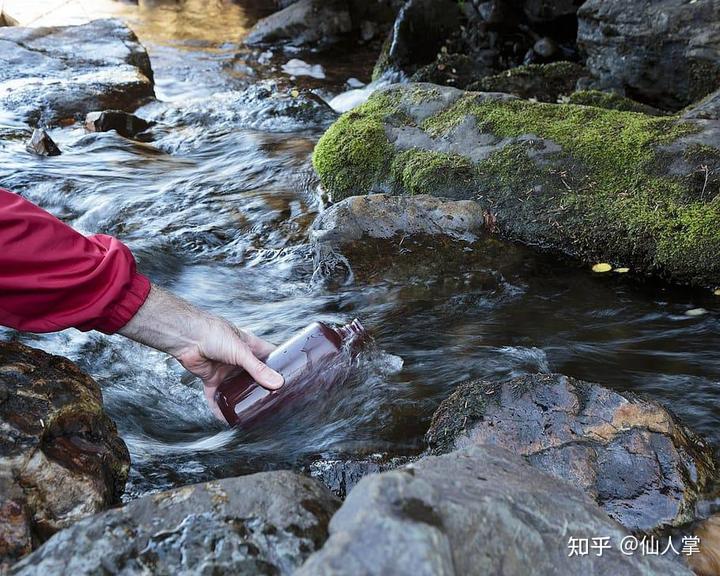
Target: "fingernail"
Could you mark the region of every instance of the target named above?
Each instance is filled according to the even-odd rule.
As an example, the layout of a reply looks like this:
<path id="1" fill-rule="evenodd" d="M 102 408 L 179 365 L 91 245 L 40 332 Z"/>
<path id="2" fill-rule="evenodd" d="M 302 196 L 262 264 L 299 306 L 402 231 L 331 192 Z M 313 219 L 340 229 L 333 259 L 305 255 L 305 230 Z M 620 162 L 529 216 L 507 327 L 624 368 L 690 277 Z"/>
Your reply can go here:
<path id="1" fill-rule="evenodd" d="M 282 387 L 284 383 L 284 379 L 282 375 L 275 371 L 270 371 L 268 378 L 268 383 L 274 388 L 278 388 Z"/>

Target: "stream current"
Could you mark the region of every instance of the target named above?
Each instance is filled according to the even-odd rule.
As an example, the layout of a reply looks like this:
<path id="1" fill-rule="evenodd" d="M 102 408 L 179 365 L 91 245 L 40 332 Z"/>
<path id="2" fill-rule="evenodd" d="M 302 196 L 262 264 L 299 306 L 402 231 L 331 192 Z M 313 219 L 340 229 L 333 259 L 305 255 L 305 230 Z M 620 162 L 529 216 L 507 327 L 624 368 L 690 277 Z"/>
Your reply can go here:
<path id="1" fill-rule="evenodd" d="M 26 152 L 23 141 L 11 140 L 0 145 L 0 187 L 17 191 L 83 232 L 117 235 L 134 251 L 140 270 L 158 284 L 274 342 L 282 342 L 313 319 L 342 324 L 357 316 L 371 332 L 375 343 L 347 383 L 249 431 L 229 430 L 214 419 L 205 405 L 200 384 L 169 357 L 119 337 L 73 331 L 41 336 L 0 330 L 0 339 L 15 339 L 74 360 L 102 385 L 106 408 L 131 451 L 132 465 L 127 497 L 192 482 L 276 468 L 298 467 L 314 458 L 378 453 L 409 454 L 420 452 L 431 414 L 456 385 L 470 377 L 497 380 L 532 372 L 556 372 L 600 383 L 616 390 L 645 393 L 667 405 L 693 429 L 720 446 L 720 298 L 636 282 L 631 275 L 595 275 L 585 268 L 520 247 L 487 240 L 476 243 L 466 265 L 446 267 L 428 257 L 415 264 L 332 289 L 314 281 L 308 230 L 322 206 L 310 162 L 312 151 L 325 126 L 264 113 L 268 100 L 252 97 L 253 84 L 275 79 L 276 90 L 289 90 L 296 81 L 281 70 L 292 59 L 322 66 L 325 78 L 297 77 L 297 84 L 332 97 L 358 83 L 343 84 L 352 77 L 368 82 L 372 61 L 346 47 L 321 54 L 274 51 L 258 57 L 265 65 L 260 79 L 247 62 L 257 57 L 241 47 L 242 33 L 267 12 L 251 3 L 185 1 L 121 6 L 121 14 L 150 51 L 159 102 L 138 111 L 141 117 L 161 119 L 152 142 L 139 144 L 111 133 L 87 134 L 80 124 L 50 131 L 64 154 L 45 159 Z M 225 92 L 233 112 L 224 113 L 216 94 Z M 0 118 L 0 125 L 17 125 L 16 118 Z M 411 259 L 412 246 L 403 248 Z"/>

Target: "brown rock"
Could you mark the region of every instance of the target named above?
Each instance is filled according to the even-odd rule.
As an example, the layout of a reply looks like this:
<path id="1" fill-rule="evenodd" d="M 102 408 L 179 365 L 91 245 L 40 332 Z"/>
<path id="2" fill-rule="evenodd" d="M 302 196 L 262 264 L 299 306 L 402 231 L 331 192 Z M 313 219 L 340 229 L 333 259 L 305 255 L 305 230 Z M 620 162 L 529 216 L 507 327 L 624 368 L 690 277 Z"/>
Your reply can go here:
<path id="1" fill-rule="evenodd" d="M 676 526 L 691 520 L 692 510 L 699 494 L 706 489 L 715 469 L 712 452 L 708 445 L 682 425 L 672 414 L 658 403 L 627 394 L 622 395 L 598 385 L 559 375 L 538 375 L 522 376 L 502 384 L 474 381 L 463 384 L 437 409 L 426 437 L 433 452 L 441 453 L 472 444 L 495 444 L 524 456 L 534 466 L 583 488 L 612 517 L 630 530 L 650 531 L 667 526 Z"/>
<path id="2" fill-rule="evenodd" d="M 103 410 L 101 393 L 97 384 L 69 360 L 15 343 L 0 343 L 0 565 L 16 560 L 60 529 L 68 526 L 80 518 L 100 511 L 119 502 L 127 477 L 130 461 L 126 446 L 117 434 L 116 427 Z"/>
<path id="3" fill-rule="evenodd" d="M 688 563 L 697 576 L 717 576 L 720 572 L 720 514 L 715 514 L 701 523 L 694 531 L 694 535 L 701 539 L 698 546 L 700 551 L 687 557 Z"/>
<path id="4" fill-rule="evenodd" d="M 95 132 L 103 132 L 114 130 L 123 137 L 132 138 L 143 132 L 152 126 L 155 122 L 149 122 L 132 114 L 119 110 L 108 110 L 88 113 L 85 120 L 85 126 L 88 131 Z"/>

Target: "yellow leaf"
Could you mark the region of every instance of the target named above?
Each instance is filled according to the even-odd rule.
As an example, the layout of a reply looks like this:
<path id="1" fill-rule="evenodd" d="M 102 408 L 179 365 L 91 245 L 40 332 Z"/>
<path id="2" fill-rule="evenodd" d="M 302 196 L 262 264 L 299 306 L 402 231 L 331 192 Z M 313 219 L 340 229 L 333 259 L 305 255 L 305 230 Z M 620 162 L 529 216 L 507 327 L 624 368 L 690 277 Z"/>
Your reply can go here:
<path id="1" fill-rule="evenodd" d="M 714 295 L 716 296 L 720 296 L 720 288 L 718 288 L 714 290 Z"/>
<path id="2" fill-rule="evenodd" d="M 290 93 L 293 98 L 297 98 L 299 95 L 300 94 L 298 90 L 297 89 L 293 89 Z"/>
<path id="3" fill-rule="evenodd" d="M 597 263 L 599 264 L 595 264 L 592 268 L 592 271 L 598 273 L 605 273 L 610 271 L 613 269 L 611 265 L 607 263 Z"/>
<path id="4" fill-rule="evenodd" d="M 622 267 L 614 269 L 614 272 L 624 274 L 624 273 L 628 273 L 630 270 L 629 268 L 625 267 Z"/>

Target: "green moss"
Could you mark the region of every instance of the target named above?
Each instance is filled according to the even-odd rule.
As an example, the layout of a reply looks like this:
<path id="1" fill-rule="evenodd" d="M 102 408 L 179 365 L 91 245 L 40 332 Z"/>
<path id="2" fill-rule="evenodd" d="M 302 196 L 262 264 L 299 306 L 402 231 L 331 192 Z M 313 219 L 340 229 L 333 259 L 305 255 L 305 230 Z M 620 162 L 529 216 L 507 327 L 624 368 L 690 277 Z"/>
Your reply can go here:
<path id="1" fill-rule="evenodd" d="M 569 103 L 578 105 L 591 106 L 607 109 L 623 111 L 638 112 L 655 116 L 662 114 L 658 110 L 614 93 L 603 92 L 596 90 L 587 90 L 573 93 L 569 98 Z"/>
<path id="2" fill-rule="evenodd" d="M 470 188 L 477 177 L 477 171 L 473 163 L 468 159 L 460 155 L 417 149 L 410 149 L 396 155 L 390 170 L 390 176 L 395 187 L 410 194 L 431 194 L 439 196 L 456 196 L 455 191 Z"/>
<path id="3" fill-rule="evenodd" d="M 386 91 L 375 96 L 359 107 L 341 116 L 320 139 L 313 154 L 313 165 L 320 178 L 323 185 L 337 200 L 359 193 L 365 193 L 382 180 L 386 173 L 393 155 L 393 149 L 387 138 L 384 123 L 392 116 L 400 113 L 399 99 Z"/>

